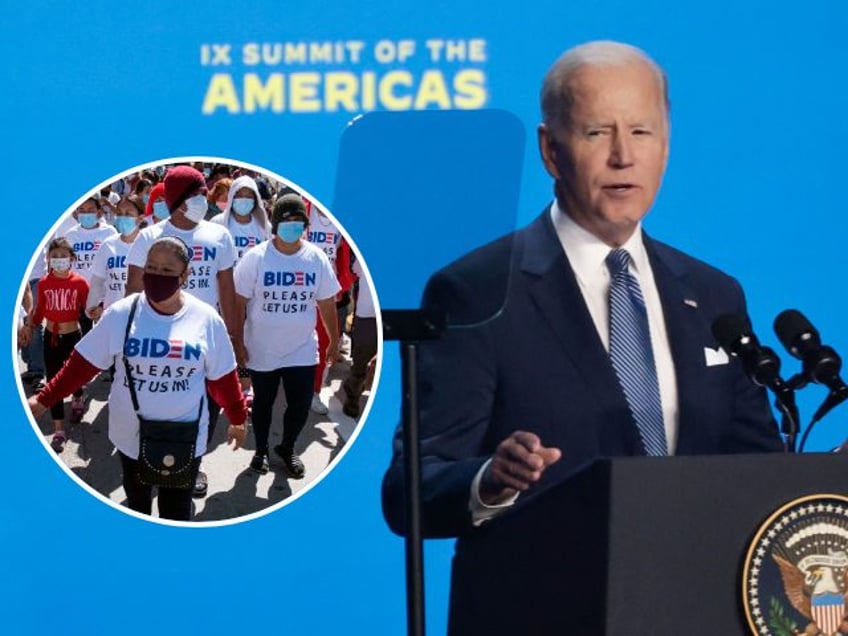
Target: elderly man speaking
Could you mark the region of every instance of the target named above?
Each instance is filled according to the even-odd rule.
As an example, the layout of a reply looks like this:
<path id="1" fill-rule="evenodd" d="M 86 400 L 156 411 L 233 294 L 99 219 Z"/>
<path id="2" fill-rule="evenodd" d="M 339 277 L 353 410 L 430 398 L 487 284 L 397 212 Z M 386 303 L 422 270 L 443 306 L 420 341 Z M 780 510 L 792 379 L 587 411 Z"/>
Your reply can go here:
<path id="1" fill-rule="evenodd" d="M 740 365 L 717 354 L 710 326 L 719 314 L 746 312 L 742 289 L 733 278 L 648 236 L 640 226 L 659 189 L 668 159 L 670 131 L 668 88 L 663 70 L 641 50 L 619 42 L 591 42 L 566 51 L 547 72 L 541 91 L 542 122 L 537 129 L 542 162 L 554 181 L 555 200 L 527 227 L 476 250 L 434 275 L 426 288 L 423 306 L 460 322 L 488 299 L 502 310 L 476 328 L 450 330 L 443 340 L 420 346 L 424 536 L 473 536 L 474 528 L 511 507 L 519 507 L 598 457 L 653 456 L 778 451 L 782 443 L 765 394 L 745 377 Z M 404 533 L 402 449 L 396 435 L 393 459 L 383 483 L 384 513 L 393 531 Z M 491 280 L 504 280 L 505 291 L 491 288 Z"/>

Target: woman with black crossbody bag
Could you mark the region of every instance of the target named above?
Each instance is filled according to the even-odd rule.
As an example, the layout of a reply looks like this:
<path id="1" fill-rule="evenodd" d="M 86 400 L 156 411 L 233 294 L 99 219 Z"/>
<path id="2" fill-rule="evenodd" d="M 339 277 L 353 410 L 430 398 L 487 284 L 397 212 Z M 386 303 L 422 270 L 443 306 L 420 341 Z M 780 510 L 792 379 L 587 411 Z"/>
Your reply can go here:
<path id="1" fill-rule="evenodd" d="M 191 491 L 201 455 L 207 450 L 208 415 L 202 404 L 207 390 L 223 408 L 231 423 L 227 438 L 238 448 L 244 440 L 247 413 L 237 376 L 234 353 L 223 321 L 212 308 L 180 290 L 187 277 L 192 251 L 176 237 L 163 237 L 152 243 L 144 271 L 144 293 L 132 295 L 113 304 L 89 334 L 80 341 L 65 368 L 40 393 L 29 400 L 34 415 L 38 416 L 48 406 L 120 359 L 109 400 L 109 437 L 119 452 L 123 473 L 123 483 L 129 509 L 151 515 L 154 486 L 158 488 L 159 517 L 187 522 L 191 517 Z"/>

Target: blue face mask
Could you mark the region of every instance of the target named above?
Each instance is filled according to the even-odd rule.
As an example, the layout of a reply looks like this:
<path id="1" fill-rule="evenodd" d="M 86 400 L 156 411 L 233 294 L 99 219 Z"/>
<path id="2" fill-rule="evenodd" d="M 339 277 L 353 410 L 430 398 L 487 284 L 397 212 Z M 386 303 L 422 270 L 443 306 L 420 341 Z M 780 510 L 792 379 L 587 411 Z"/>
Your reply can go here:
<path id="1" fill-rule="evenodd" d="M 132 234 L 137 227 L 136 220 L 134 217 L 126 216 L 116 216 L 114 224 L 117 230 L 121 235 L 126 236 Z"/>
<path id="2" fill-rule="evenodd" d="M 148 203 L 150 195 L 149 194 L 145 194 L 143 195 L 142 196 L 142 200 L 145 205 Z"/>
<path id="3" fill-rule="evenodd" d="M 303 234 L 305 227 L 305 223 L 301 221 L 299 222 L 282 222 L 277 225 L 277 236 L 286 243 L 294 243 L 298 241 Z"/>
<path id="4" fill-rule="evenodd" d="M 98 218 L 96 213 L 84 212 L 79 212 L 77 216 L 77 220 L 82 227 L 86 229 L 91 229 L 98 225 Z"/>
<path id="5" fill-rule="evenodd" d="M 232 210 L 237 214 L 241 216 L 246 216 L 250 214 L 254 207 L 254 200 L 249 197 L 239 197 L 233 199 L 232 206 Z"/>
<path id="6" fill-rule="evenodd" d="M 157 219 L 162 220 L 170 218 L 170 212 L 165 201 L 160 199 L 153 204 L 153 213 Z"/>

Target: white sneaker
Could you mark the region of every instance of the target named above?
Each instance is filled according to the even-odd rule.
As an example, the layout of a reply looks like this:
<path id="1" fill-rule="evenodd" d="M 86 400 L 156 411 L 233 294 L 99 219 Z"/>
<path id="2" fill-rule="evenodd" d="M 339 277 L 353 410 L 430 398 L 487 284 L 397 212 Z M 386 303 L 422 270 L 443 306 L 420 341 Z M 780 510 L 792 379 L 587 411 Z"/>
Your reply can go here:
<path id="1" fill-rule="evenodd" d="M 310 408 L 315 414 L 325 415 L 329 413 L 329 409 L 327 405 L 321 400 L 320 395 L 316 393 L 313 396 Z"/>

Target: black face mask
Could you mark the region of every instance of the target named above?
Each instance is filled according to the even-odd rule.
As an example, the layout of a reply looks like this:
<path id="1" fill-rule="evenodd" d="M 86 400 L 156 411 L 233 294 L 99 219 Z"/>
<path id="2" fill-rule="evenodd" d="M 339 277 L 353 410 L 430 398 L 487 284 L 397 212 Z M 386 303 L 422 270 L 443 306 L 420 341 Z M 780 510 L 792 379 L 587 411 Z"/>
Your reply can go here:
<path id="1" fill-rule="evenodd" d="M 157 274 L 145 272 L 143 275 L 143 284 L 145 293 L 148 299 L 154 302 L 161 302 L 166 300 L 176 293 L 180 287 L 180 279 L 179 275 L 169 275 Z"/>

